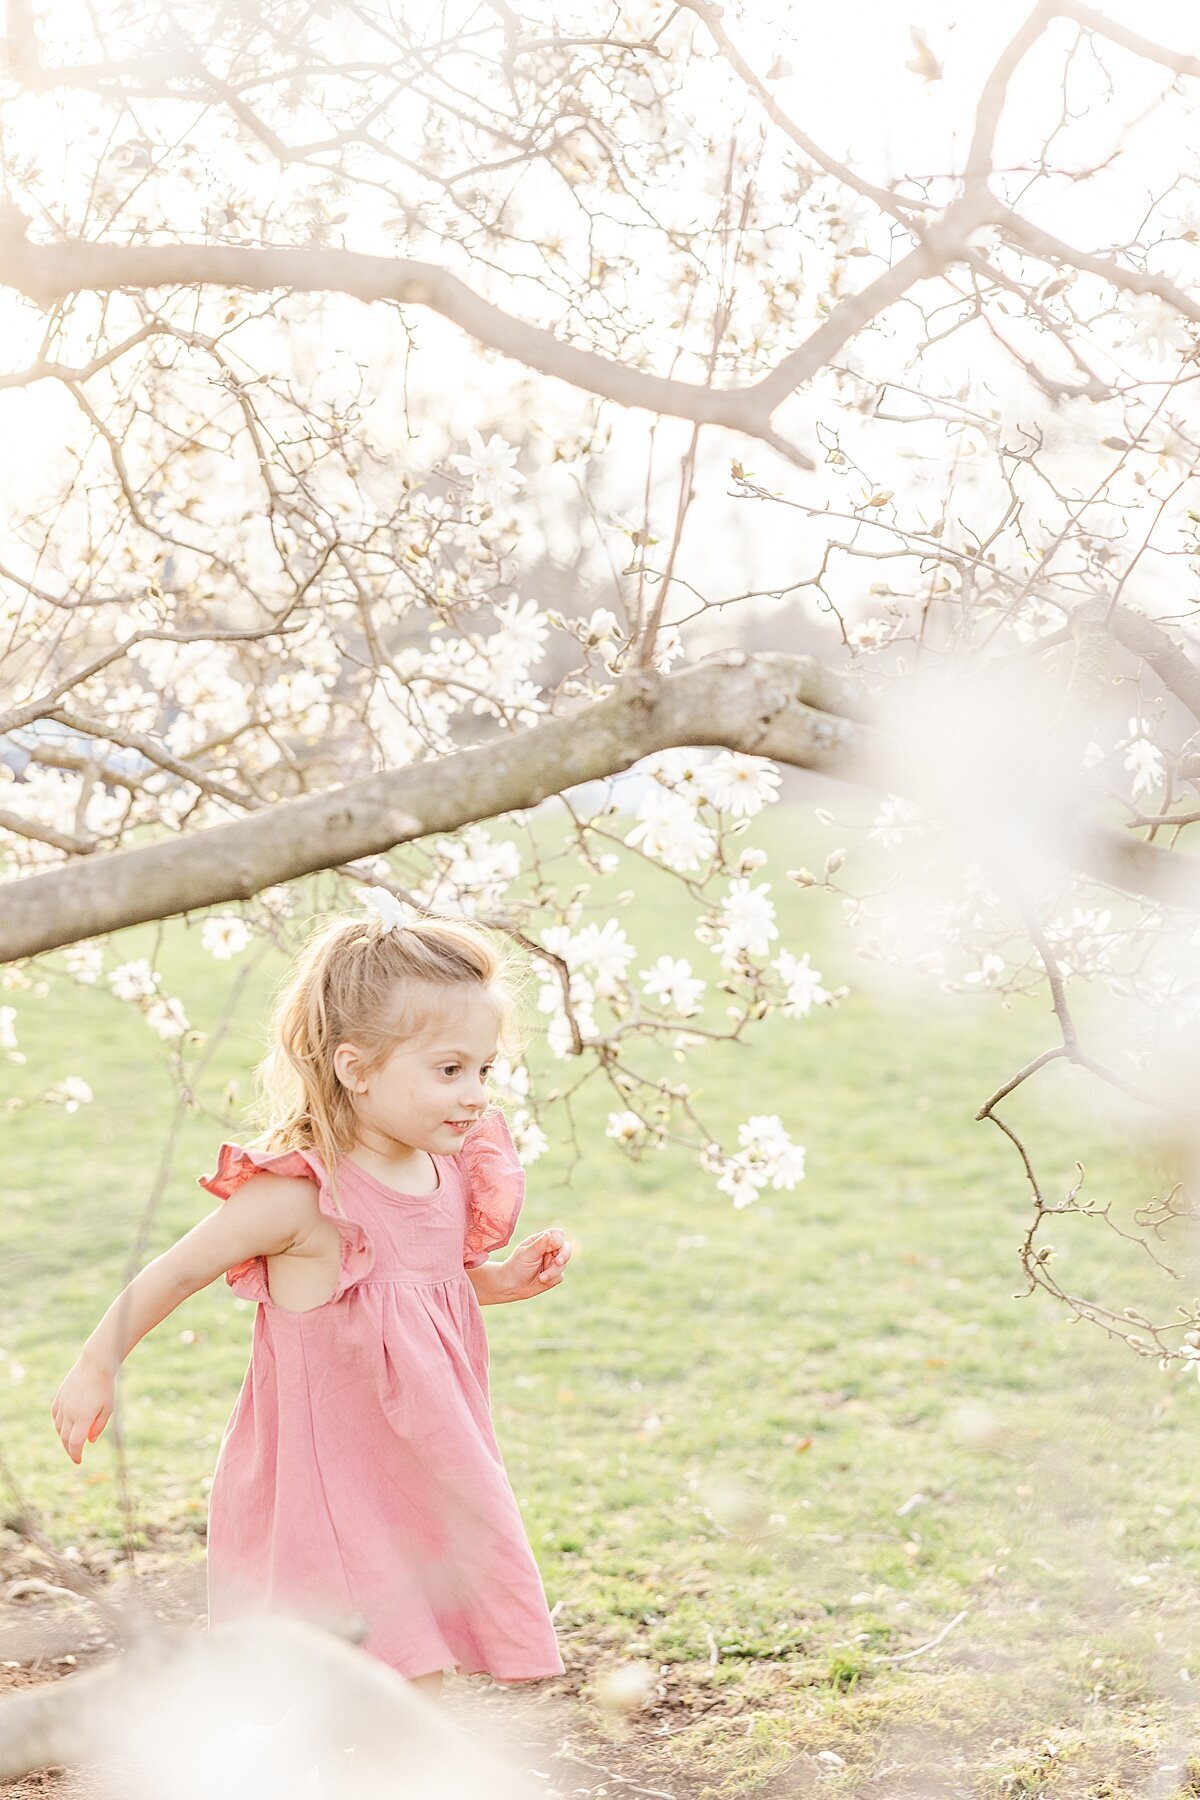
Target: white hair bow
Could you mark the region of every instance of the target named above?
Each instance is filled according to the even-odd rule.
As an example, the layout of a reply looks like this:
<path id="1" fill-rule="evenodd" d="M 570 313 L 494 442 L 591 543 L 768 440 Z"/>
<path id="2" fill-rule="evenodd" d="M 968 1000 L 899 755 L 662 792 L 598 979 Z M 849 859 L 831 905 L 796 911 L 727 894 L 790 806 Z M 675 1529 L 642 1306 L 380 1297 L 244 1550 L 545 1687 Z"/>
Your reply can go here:
<path id="1" fill-rule="evenodd" d="M 381 921 L 384 932 L 397 928 L 402 928 L 418 915 L 411 909 L 405 908 L 399 900 L 384 888 L 360 887 L 354 890 L 355 894 Z"/>

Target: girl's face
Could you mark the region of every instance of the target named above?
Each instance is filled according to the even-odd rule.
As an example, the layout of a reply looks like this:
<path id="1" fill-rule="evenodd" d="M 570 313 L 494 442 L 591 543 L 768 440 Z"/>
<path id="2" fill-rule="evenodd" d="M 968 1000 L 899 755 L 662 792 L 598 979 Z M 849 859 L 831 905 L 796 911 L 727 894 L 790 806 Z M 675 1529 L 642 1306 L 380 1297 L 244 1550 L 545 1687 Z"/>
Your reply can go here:
<path id="1" fill-rule="evenodd" d="M 335 1072 L 351 1092 L 358 1117 L 360 1143 L 386 1157 L 409 1148 L 451 1155 L 461 1143 L 467 1126 L 480 1118 L 488 1103 L 486 1078 L 497 1052 L 498 1008 L 484 989 L 465 988 L 440 1007 L 436 1018 L 421 1036 L 402 1041 L 374 1071 L 364 1072 L 355 1045 L 340 1043 L 334 1057 Z"/>

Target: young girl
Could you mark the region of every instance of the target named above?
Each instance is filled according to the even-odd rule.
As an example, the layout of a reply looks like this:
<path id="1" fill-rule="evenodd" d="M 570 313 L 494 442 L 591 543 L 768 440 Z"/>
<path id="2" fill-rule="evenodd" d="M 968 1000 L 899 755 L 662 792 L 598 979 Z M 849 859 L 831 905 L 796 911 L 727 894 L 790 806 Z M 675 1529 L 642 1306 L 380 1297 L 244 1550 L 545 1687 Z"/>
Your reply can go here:
<path id="1" fill-rule="evenodd" d="M 134 1345 L 188 1296 L 224 1273 L 234 1292 L 258 1302 L 249 1368 L 219 1451 L 208 1507 L 209 1625 L 263 1608 L 366 1623 L 361 1647 L 436 1694 L 445 1668 L 523 1682 L 564 1672 L 541 1580 L 501 1458 L 489 1413 L 488 1348 L 479 1306 L 527 1298 L 560 1284 L 570 1251 L 558 1229 L 525 1238 L 504 1263 L 489 1263 L 489 1251 L 509 1243 L 523 1201 L 524 1177 L 502 1112 L 488 1105 L 485 1082 L 499 1042 L 515 1042 L 515 1013 L 496 952 L 479 929 L 459 919 L 386 923 L 368 889 L 370 916 L 336 918 L 313 930 L 274 1007 L 270 1048 L 258 1072 L 270 1123 L 248 1146 L 222 1142 L 215 1172 L 198 1180 L 224 1203 L 140 1272 L 108 1309 L 57 1392 L 51 1414 L 75 1463 L 111 1417 L 116 1370 Z"/>

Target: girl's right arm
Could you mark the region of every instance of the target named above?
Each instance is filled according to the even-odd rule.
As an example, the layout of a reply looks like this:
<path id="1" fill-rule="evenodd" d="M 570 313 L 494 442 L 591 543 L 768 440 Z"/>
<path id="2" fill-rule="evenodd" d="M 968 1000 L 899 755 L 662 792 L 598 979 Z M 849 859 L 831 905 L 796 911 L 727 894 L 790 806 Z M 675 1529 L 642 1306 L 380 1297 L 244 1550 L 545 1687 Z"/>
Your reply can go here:
<path id="1" fill-rule="evenodd" d="M 113 1411 L 116 1371 L 137 1342 L 187 1298 L 235 1265 L 254 1256 L 278 1254 L 290 1248 L 306 1231 L 316 1211 L 314 1184 L 306 1180 L 265 1173 L 253 1176 L 172 1246 L 145 1266 L 114 1300 L 85 1343 L 57 1392 L 50 1410 L 64 1446 L 74 1462 L 81 1463 L 83 1443 L 96 1441 Z"/>

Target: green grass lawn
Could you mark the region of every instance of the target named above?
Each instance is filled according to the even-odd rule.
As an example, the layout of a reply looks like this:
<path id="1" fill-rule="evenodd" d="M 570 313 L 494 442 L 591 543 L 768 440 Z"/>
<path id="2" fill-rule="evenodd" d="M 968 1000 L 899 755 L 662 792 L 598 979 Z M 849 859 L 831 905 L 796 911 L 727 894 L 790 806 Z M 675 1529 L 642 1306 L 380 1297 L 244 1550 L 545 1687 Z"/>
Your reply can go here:
<path id="1" fill-rule="evenodd" d="M 602 1135 L 614 1093 L 597 1078 L 571 1101 L 578 1157 L 562 1110 L 543 1113 L 552 1148 L 531 1170 L 523 1230 L 561 1223 L 577 1252 L 566 1285 L 543 1300 L 488 1311 L 496 1427 L 545 1581 L 572 1681 L 590 1702 L 611 1670 L 635 1658 L 654 1675 L 651 1705 L 628 1724 L 595 1707 L 595 1742 L 634 1740 L 664 1780 L 683 1768 L 711 1795 L 804 1791 L 793 1760 L 832 1794 L 1122 1795 L 1200 1793 L 1189 1769 L 1200 1536 L 1192 1469 L 1200 1384 L 1140 1359 L 1025 1286 L 1015 1257 L 1029 1205 L 1015 1149 L 974 1111 L 1006 1077 L 1058 1039 L 1045 993 L 1003 1009 L 991 994 L 887 996 L 852 950 L 836 896 L 786 883 L 785 867 L 819 867 L 843 836 L 804 809 L 774 807 L 744 839 L 771 847 L 781 940 L 851 995 L 798 1021 L 772 1016 L 738 1045 L 713 1045 L 680 1066 L 642 1051 L 634 1065 L 689 1081 L 696 1110 L 731 1148 L 747 1115 L 775 1112 L 807 1151 L 806 1180 L 738 1211 L 679 1145 L 631 1161 Z M 88 1079 L 96 1101 L 73 1114 L 37 1106 L 6 1119 L 0 1396 L 4 1451 L 45 1531 L 59 1546 L 121 1535 L 110 1436 L 70 1464 L 47 1411 L 59 1379 L 117 1289 L 157 1174 L 176 1098 L 161 1043 L 132 1009 L 62 978 L 58 956 L 45 959 L 46 998 L 11 993 L 27 1065 L 11 1068 L 10 1091 L 28 1095 L 69 1073 Z M 219 1281 L 158 1327 L 130 1356 L 122 1381 L 125 1436 L 141 1525 L 171 1531 L 199 1557 L 207 1478 L 247 1360 L 253 1312 Z M 1170 1155 L 1144 1130 L 1097 1105 L 1095 1078 L 1055 1064 L 1001 1109 L 1029 1146 L 1049 1196 L 1060 1197 L 1083 1162 L 1089 1191 L 1130 1210 L 1170 1184 Z M 247 974 L 232 1024 L 196 1081 L 144 1252 L 154 1256 L 212 1206 L 195 1177 L 213 1167 L 219 1141 L 249 1133 L 225 1092 L 236 1081 L 243 1104 L 280 955 L 272 950 Z M 1173 1285 L 1099 1223 L 1058 1222 L 1049 1234 L 1076 1290 L 1166 1315 L 1200 1289 L 1188 1241 L 1172 1246 L 1188 1277 Z M 215 963 L 200 949 L 199 919 L 120 933 L 105 962 L 151 955 L 199 1028 L 214 1028 L 240 965 Z M 687 895 L 638 863 L 596 890 L 602 898 L 638 884 L 619 914 L 639 952 L 635 971 L 666 949 L 713 978 L 718 959 L 693 939 Z M 571 1072 L 534 1044 L 529 1058 L 543 1093 Z M 1086 1034 L 1089 995 L 1071 988 Z M 319 880 L 306 889 L 321 906 L 333 890 Z"/>

